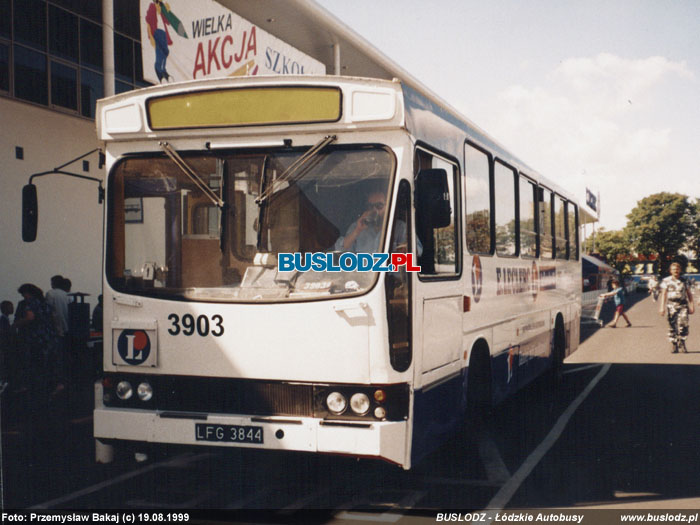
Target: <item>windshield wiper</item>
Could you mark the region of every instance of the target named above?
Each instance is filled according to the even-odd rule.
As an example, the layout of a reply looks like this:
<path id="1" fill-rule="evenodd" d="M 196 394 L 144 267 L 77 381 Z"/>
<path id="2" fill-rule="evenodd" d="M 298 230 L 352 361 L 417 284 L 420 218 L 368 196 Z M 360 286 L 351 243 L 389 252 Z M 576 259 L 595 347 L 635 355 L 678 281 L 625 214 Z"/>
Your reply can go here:
<path id="1" fill-rule="evenodd" d="M 195 172 L 167 142 L 160 142 L 159 144 L 166 154 L 195 184 L 211 201 L 215 205 L 222 210 L 225 204 L 223 200 L 213 191 L 201 177 L 200 175 Z"/>
<path id="2" fill-rule="evenodd" d="M 311 160 L 313 160 L 327 145 L 336 140 L 336 135 L 328 135 L 308 150 L 294 162 L 276 179 L 270 182 L 268 186 L 261 193 L 255 201 L 260 206 L 274 193 L 275 187 L 286 181 L 297 180 L 301 178 L 306 172 L 304 168 L 308 167 Z"/>

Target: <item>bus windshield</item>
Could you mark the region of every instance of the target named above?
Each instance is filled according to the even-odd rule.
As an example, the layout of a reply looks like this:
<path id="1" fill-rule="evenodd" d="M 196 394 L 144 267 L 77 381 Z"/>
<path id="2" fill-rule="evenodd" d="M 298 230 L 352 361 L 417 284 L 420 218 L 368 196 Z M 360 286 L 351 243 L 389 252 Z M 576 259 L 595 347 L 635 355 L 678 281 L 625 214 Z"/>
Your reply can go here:
<path id="1" fill-rule="evenodd" d="M 360 216 L 367 217 L 368 205 L 374 204 L 374 221 L 366 230 L 362 251 L 381 251 L 386 230 L 388 205 L 379 210 L 376 200 L 387 202 L 395 169 L 395 158 L 389 149 L 372 145 L 351 146 L 328 146 L 308 159 L 289 177 L 281 177 L 307 150 L 286 148 L 232 152 L 179 152 L 183 161 L 198 177 L 190 176 L 170 158 L 157 153 L 125 157 L 118 162 L 110 174 L 108 219 L 107 274 L 109 283 L 116 291 L 176 299 L 226 301 L 278 301 L 362 293 L 372 286 L 377 274 L 373 272 L 278 271 L 277 258 L 278 253 L 327 253 L 353 251 L 344 240 L 354 229 Z M 198 186 L 198 180 L 206 184 L 211 192 L 207 192 Z M 223 206 L 217 205 L 213 196 L 217 197 Z"/>

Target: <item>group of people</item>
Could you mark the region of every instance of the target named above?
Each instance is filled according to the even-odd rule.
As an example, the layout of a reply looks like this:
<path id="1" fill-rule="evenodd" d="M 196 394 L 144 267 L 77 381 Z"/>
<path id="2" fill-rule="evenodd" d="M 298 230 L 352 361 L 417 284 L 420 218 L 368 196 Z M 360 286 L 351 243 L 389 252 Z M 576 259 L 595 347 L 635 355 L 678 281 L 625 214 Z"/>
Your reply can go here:
<path id="1" fill-rule="evenodd" d="M 14 392 L 44 392 L 48 400 L 62 393 L 66 388 L 70 370 L 74 365 L 71 360 L 73 346 L 83 329 L 72 326 L 78 333 L 71 333 L 70 295 L 72 284 L 70 280 L 60 275 L 55 275 L 50 279 L 51 287 L 45 294 L 37 285 L 29 283 L 22 284 L 17 291 L 23 297 L 16 306 L 9 300 L 0 301 L 0 392 L 10 384 Z M 102 331 L 102 294 L 93 311 L 90 326 L 91 330 Z"/>
<path id="2" fill-rule="evenodd" d="M 37 402 L 50 400 L 62 393 L 66 387 L 66 357 L 69 347 L 69 309 L 71 281 L 59 275 L 51 277 L 51 288 L 46 294 L 36 285 L 29 283 L 22 284 L 17 291 L 22 297 L 15 310 L 12 301 L 4 300 L 0 305 L 0 379 L 6 384 L 10 382 L 15 393 L 28 392 Z M 14 320 L 10 323 L 10 318 L 14 313 Z"/>
<path id="3" fill-rule="evenodd" d="M 682 276 L 682 268 L 679 263 L 675 262 L 669 266 L 670 275 L 659 282 L 650 283 L 650 291 L 655 301 L 660 294 L 659 315 L 666 317 L 669 326 L 668 333 L 672 353 L 687 352 L 686 342 L 689 332 L 689 315 L 694 313 L 695 307 L 691 283 L 686 277 Z M 614 298 L 616 308 L 613 320 L 609 323 L 608 327 L 615 328 L 620 317 L 625 319 L 628 327 L 632 325 L 625 312 L 625 292 L 618 279 L 612 279 L 612 291 L 600 295 L 605 298 Z"/>

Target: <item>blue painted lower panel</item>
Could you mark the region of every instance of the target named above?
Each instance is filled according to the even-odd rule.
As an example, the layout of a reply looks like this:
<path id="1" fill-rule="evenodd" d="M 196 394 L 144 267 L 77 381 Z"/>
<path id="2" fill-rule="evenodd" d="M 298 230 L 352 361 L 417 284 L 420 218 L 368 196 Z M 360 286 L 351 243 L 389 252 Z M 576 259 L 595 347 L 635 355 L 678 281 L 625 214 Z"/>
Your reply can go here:
<path id="1" fill-rule="evenodd" d="M 413 464 L 437 448 L 456 431 L 465 416 L 466 406 L 468 369 L 463 369 L 461 373 L 434 387 L 414 392 L 413 433 L 411 458 Z M 519 347 L 515 346 L 491 357 L 492 403 L 496 405 L 515 393 L 549 367 L 551 360 L 549 356 L 529 357 L 527 362 L 520 362 Z"/>
<path id="2" fill-rule="evenodd" d="M 466 405 L 466 373 L 463 369 L 464 374 L 455 375 L 453 378 L 426 391 L 418 390 L 414 392 L 414 413 L 412 452 L 412 463 L 414 464 L 441 444 L 454 432 L 461 421 Z"/>

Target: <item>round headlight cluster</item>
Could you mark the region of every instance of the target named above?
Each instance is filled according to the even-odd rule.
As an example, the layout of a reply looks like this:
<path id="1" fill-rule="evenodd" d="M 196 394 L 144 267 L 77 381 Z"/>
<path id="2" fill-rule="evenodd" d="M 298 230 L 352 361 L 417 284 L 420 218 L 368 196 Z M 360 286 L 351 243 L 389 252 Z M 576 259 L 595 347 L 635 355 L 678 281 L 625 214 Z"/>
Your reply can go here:
<path id="1" fill-rule="evenodd" d="M 363 393 L 356 393 L 351 396 L 350 402 L 350 406 L 353 412 L 359 415 L 363 415 L 367 413 L 370 407 L 370 403 L 369 399 L 367 395 Z"/>
<path id="2" fill-rule="evenodd" d="M 131 398 L 133 394 L 133 389 L 131 385 L 128 381 L 120 381 L 116 387 L 116 394 L 119 399 L 123 400 L 127 400 Z"/>
<path id="3" fill-rule="evenodd" d="M 140 399 L 145 402 L 150 400 L 153 396 L 153 390 L 150 384 L 146 382 L 142 382 L 144 383 L 140 383 L 137 389 L 137 394 Z"/>
<path id="4" fill-rule="evenodd" d="M 357 416 L 363 416 L 369 414 L 372 407 L 372 401 L 367 393 L 357 392 L 351 395 L 349 401 L 344 393 L 337 391 L 332 391 L 326 398 L 326 405 L 329 411 L 334 415 L 341 415 L 350 409 L 351 414 Z M 376 390 L 372 395 L 374 402 L 380 404 L 384 402 L 386 398 L 386 393 L 382 390 Z M 386 409 L 381 406 L 377 406 L 371 414 L 378 419 L 384 419 L 386 416 Z"/>
<path id="5" fill-rule="evenodd" d="M 116 386 L 115 391 L 116 395 L 120 400 L 125 401 L 131 399 L 134 394 L 134 390 L 130 382 L 122 379 Z M 153 396 L 153 390 L 151 386 L 148 382 L 141 382 L 136 389 L 136 395 L 140 400 L 145 402 L 151 400 Z"/>
<path id="6" fill-rule="evenodd" d="M 347 401 L 344 395 L 339 392 L 331 392 L 326 399 L 326 403 L 330 412 L 336 415 L 342 414 L 345 410 L 347 406 Z"/>

